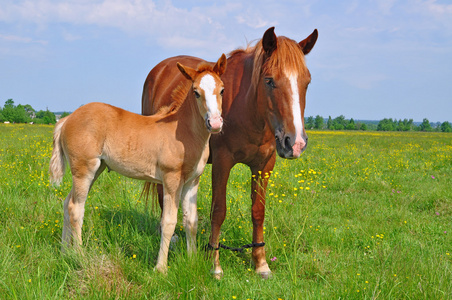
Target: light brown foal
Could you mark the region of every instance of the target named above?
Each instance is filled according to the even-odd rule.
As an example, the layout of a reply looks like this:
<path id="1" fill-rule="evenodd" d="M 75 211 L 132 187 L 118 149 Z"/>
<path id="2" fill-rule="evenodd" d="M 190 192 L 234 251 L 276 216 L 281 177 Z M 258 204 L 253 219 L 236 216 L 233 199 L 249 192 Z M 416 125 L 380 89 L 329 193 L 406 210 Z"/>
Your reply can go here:
<path id="1" fill-rule="evenodd" d="M 69 162 L 72 174 L 73 186 L 64 203 L 64 224 L 62 237 L 63 249 L 71 245 L 72 238 L 77 246 L 82 244 L 81 232 L 86 198 L 94 182 L 106 167 L 128 177 L 163 184 L 164 190 L 164 202 L 161 223 L 161 240 L 156 269 L 161 272 L 166 273 L 169 244 L 177 222 L 177 212 L 180 199 L 182 199 L 184 222 L 187 234 L 187 246 L 189 254 L 196 251 L 197 211 L 196 201 L 199 178 L 203 171 L 209 155 L 208 143 L 211 133 L 220 133 L 223 123 L 221 115 L 222 105 L 223 84 L 220 78 L 226 67 L 226 58 L 224 53 L 216 63 L 201 62 L 195 69 L 177 63 L 178 70 L 189 80 L 182 79 L 171 95 L 173 99 L 171 104 L 152 116 L 141 116 L 107 104 L 99 103 L 92 103 L 82 106 L 69 116 L 60 120 L 56 125 L 54 132 L 53 151 L 50 163 L 51 182 L 60 183 L 64 175 L 65 159 Z"/>

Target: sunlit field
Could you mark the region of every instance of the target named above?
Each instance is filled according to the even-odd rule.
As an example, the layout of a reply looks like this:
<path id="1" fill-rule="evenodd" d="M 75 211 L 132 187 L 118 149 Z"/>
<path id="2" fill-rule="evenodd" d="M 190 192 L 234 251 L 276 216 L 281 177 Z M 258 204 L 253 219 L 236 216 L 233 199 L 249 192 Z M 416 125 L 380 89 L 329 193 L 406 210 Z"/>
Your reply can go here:
<path id="1" fill-rule="evenodd" d="M 105 172 L 94 185 L 87 201 L 83 231 L 84 245 L 81 252 L 59 253 L 63 218 L 63 200 L 72 188 L 69 170 L 61 186 L 49 186 L 48 165 L 52 148 L 52 126 L 0 124 L 0 299 L 57 299 L 78 298 L 103 299 L 360 299 L 452 299 L 452 134 L 411 132 L 403 133 L 310 131 L 308 150 L 297 160 L 279 160 L 270 177 L 267 199 L 265 234 L 267 258 L 274 275 L 267 281 L 254 274 L 250 250 L 239 253 L 221 249 L 220 254 L 224 275 L 220 281 L 212 278 L 209 272 L 211 265 L 202 248 L 207 243 L 210 231 L 209 215 L 211 194 L 209 165 L 202 177 L 198 198 L 199 223 L 198 232 L 198 254 L 192 258 L 187 257 L 184 228 L 179 224 L 176 229 L 179 239 L 171 248 L 167 276 L 153 272 L 160 241 L 157 229 L 159 212 L 151 210 L 140 197 L 142 182 L 125 178 L 113 172 Z M 227 215 L 220 238 L 225 245 L 235 247 L 250 243 L 252 232 L 249 192 L 251 179 L 249 170 L 242 164 L 233 169 L 228 186 Z"/>

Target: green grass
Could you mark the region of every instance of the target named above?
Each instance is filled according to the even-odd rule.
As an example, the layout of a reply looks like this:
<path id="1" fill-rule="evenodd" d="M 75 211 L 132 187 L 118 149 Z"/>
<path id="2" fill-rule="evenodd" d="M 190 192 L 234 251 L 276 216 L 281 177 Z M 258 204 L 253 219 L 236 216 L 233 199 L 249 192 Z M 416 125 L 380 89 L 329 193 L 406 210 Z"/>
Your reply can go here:
<path id="1" fill-rule="evenodd" d="M 300 159 L 293 161 L 279 159 L 270 180 L 267 196 L 265 235 L 267 257 L 274 278 L 264 281 L 255 274 L 251 261 L 251 250 L 238 254 L 221 249 L 221 262 L 225 273 L 222 280 L 214 280 L 209 273 L 211 263 L 201 249 L 207 242 L 210 231 L 209 218 L 211 191 L 209 165 L 202 177 L 198 200 L 199 218 L 198 241 L 199 253 L 192 259 L 186 253 L 184 229 L 179 225 L 176 230 L 181 239 L 170 253 L 168 276 L 153 272 L 158 250 L 160 238 L 157 232 L 158 213 L 147 211 L 140 197 L 142 183 L 106 171 L 95 184 L 87 202 L 83 230 L 84 245 L 81 252 L 59 253 L 63 218 L 62 202 L 71 188 L 69 171 L 60 187 L 49 187 L 48 173 L 53 127 L 30 125 L 0 125 L 0 299 L 67 298 L 109 299 L 114 298 L 141 299 L 441 299 L 452 299 L 452 135 L 437 133 L 419 133 L 339 132 L 309 131 L 310 145 Z M 251 242 L 252 229 L 249 198 L 250 172 L 244 165 L 237 165 L 230 177 L 227 202 L 228 210 L 221 236 L 222 244 L 235 247 Z"/>

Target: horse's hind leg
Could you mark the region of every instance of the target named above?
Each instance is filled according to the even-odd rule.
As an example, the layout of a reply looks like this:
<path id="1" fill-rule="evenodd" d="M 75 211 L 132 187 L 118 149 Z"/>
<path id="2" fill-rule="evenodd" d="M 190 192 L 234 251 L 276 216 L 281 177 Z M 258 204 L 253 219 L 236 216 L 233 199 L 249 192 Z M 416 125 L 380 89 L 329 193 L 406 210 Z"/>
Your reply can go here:
<path id="1" fill-rule="evenodd" d="M 187 250 L 189 255 L 196 253 L 196 237 L 198 224 L 197 201 L 197 192 L 199 184 L 199 177 L 192 182 L 186 185 L 183 189 L 181 199 L 182 197 L 183 219 L 183 224 L 185 228 L 186 232 L 187 240 Z"/>
<path id="2" fill-rule="evenodd" d="M 76 171 L 73 171 L 73 185 L 69 194 L 64 203 L 64 219 L 62 241 L 64 251 L 64 247 L 68 247 L 73 239 L 74 244 L 78 246 L 82 244 L 81 232 L 82 228 L 86 199 L 90 189 L 94 181 L 104 169 L 105 165 L 101 163 L 100 159 L 92 159 L 94 160 L 84 162 L 83 166 L 77 166 Z"/>

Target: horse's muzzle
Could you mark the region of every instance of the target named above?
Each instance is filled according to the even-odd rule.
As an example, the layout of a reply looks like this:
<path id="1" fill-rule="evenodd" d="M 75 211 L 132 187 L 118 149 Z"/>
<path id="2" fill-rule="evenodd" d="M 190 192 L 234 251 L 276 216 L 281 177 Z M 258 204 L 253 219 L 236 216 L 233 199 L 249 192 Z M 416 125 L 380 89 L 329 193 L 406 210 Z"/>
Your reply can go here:
<path id="1" fill-rule="evenodd" d="M 308 137 L 302 137 L 301 139 L 295 140 L 289 135 L 284 134 L 282 131 L 277 131 L 275 134 L 276 145 L 276 149 L 279 156 L 286 159 L 293 159 L 298 158 L 301 154 L 307 147 Z"/>

